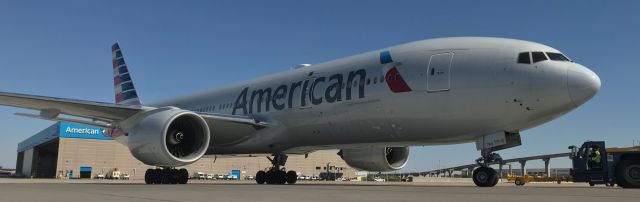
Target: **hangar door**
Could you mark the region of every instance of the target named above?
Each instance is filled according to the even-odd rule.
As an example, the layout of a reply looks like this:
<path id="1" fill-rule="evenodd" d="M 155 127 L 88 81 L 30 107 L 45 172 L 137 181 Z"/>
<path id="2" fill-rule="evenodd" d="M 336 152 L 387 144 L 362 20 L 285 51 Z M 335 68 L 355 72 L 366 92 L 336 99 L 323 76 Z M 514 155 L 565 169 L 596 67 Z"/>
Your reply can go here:
<path id="1" fill-rule="evenodd" d="M 442 53 L 431 55 L 429 62 L 428 70 L 427 75 L 427 88 L 429 92 L 435 92 L 446 91 L 450 89 L 451 68 L 451 64 L 453 59 L 454 53 L 449 52 L 447 53 Z"/>

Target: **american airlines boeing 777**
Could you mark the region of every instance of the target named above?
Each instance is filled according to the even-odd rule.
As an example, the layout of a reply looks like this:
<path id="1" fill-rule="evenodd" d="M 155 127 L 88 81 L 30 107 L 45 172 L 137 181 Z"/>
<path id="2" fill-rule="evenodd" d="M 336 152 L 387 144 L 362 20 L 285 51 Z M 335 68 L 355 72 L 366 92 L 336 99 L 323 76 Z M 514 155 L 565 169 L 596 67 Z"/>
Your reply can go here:
<path id="1" fill-rule="evenodd" d="M 37 114 L 16 113 L 27 117 L 84 124 L 108 129 L 112 137 L 128 147 L 135 158 L 147 164 L 160 168 L 146 170 L 145 181 L 149 184 L 172 183 L 187 183 L 189 172 L 178 167 L 193 163 L 204 155 L 265 156 L 272 161 L 272 169 L 256 173 L 256 183 L 280 184 L 296 182 L 296 172 L 284 169 L 288 155 L 304 155 L 317 150 L 339 149 L 338 155 L 354 168 L 370 171 L 390 171 L 402 168 L 408 160 L 410 146 L 441 145 L 474 142 L 481 155 L 472 176 L 476 185 L 484 187 L 494 186 L 497 182 L 497 173 L 487 164 L 501 160 L 496 151 L 521 145 L 520 132 L 552 120 L 576 108 L 591 99 L 598 91 L 601 85 L 599 77 L 586 67 L 571 60 L 558 50 L 538 43 L 511 39 L 476 37 L 455 37 L 417 41 L 314 65 L 304 64 L 285 72 L 157 103 L 143 104 L 139 98 L 118 43 L 112 45 L 115 95 L 115 103 L 107 103 L 0 92 L 0 105 L 39 110 Z"/>

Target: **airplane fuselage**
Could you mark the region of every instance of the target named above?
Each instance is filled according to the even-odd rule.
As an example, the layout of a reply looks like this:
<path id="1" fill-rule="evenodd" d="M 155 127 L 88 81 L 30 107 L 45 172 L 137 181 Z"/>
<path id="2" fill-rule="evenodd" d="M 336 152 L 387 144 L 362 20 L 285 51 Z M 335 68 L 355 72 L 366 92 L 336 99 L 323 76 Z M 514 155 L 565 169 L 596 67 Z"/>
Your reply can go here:
<path id="1" fill-rule="evenodd" d="M 433 145 L 471 142 L 480 136 L 498 132 L 519 132 L 551 120 L 572 110 L 592 96 L 572 94 L 572 71 L 592 80 L 598 79 L 595 74 L 581 65 L 568 61 L 545 60 L 529 64 L 518 63 L 519 52 L 539 52 L 561 53 L 553 48 L 532 42 L 507 39 L 490 38 L 460 37 L 418 41 L 319 64 L 305 66 L 281 73 L 196 94 L 157 103 L 151 106 L 173 106 L 198 112 L 250 116 L 275 125 L 249 136 L 223 132 L 211 127 L 211 139 L 208 154 L 241 154 L 282 152 L 299 153 L 321 149 L 352 148 L 367 145 L 400 146 Z M 578 86 L 591 85 L 596 81 L 582 81 Z"/>

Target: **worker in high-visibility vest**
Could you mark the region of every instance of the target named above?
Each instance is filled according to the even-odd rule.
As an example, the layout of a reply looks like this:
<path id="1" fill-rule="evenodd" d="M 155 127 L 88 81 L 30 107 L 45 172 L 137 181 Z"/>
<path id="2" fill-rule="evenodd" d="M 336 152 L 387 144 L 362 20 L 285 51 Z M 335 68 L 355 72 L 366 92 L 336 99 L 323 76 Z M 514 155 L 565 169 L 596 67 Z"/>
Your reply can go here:
<path id="1" fill-rule="evenodd" d="M 594 150 L 591 156 L 591 158 L 589 162 L 590 165 L 589 166 L 593 168 L 601 168 L 602 166 L 602 158 L 600 150 L 598 147 L 594 147 L 596 148 L 591 148 Z"/>

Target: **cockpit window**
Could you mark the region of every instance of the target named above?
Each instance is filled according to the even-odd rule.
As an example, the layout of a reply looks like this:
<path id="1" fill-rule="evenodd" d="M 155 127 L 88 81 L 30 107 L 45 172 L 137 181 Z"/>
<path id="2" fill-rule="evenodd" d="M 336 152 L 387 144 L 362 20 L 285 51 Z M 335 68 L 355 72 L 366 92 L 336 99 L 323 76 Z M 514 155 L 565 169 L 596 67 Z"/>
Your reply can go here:
<path id="1" fill-rule="evenodd" d="M 519 53 L 518 58 L 518 63 L 526 64 L 530 64 L 531 63 L 530 56 L 529 52 L 521 52 L 523 53 Z"/>
<path id="2" fill-rule="evenodd" d="M 560 53 L 556 53 L 549 52 L 545 53 L 547 54 L 550 60 L 557 61 L 572 61 L 570 60 L 562 54 Z"/>
<path id="3" fill-rule="evenodd" d="M 548 60 L 544 53 L 542 52 L 532 52 L 532 55 L 533 63 L 536 63 L 541 61 Z"/>

